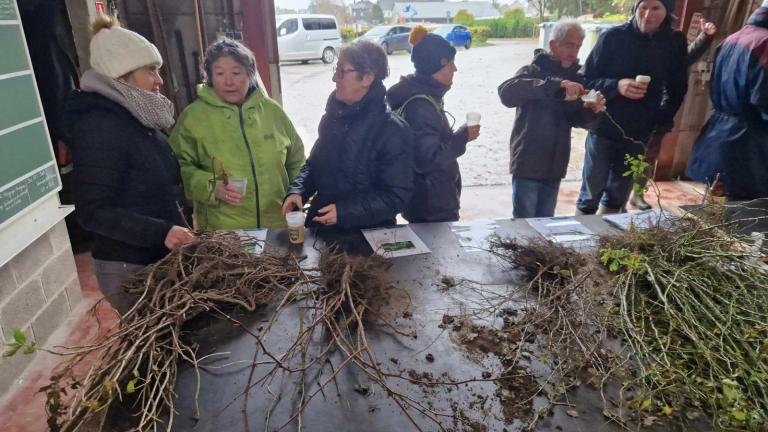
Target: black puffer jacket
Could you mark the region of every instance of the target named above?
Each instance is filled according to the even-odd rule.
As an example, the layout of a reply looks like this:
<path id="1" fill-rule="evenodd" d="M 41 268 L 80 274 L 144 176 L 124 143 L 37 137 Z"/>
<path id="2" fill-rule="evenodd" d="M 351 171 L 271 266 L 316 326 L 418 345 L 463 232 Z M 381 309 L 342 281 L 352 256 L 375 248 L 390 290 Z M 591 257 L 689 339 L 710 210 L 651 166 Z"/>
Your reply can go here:
<path id="1" fill-rule="evenodd" d="M 415 95 L 429 95 L 438 105 L 441 111 L 431 102 L 424 98 L 416 98 L 407 103 L 403 111 L 403 116 L 410 126 L 414 135 L 414 194 L 402 215 L 411 223 L 426 222 L 457 221 L 459 217 L 461 186 L 461 177 L 457 159 L 465 153 L 468 140 L 468 130 L 463 126 L 455 134 L 442 108 L 444 94 L 450 89 L 442 85 L 432 78 L 419 75 L 411 75 L 402 78 L 400 82 L 391 87 L 387 94 L 387 100 L 392 110 L 398 110 Z"/>
<path id="2" fill-rule="evenodd" d="M 507 107 L 516 107 L 515 121 L 510 140 L 510 174 L 519 178 L 538 180 L 560 180 L 566 175 L 571 146 L 571 127 L 585 127 L 597 117 L 592 111 L 584 108 L 582 101 L 564 102 L 564 90 L 561 86 L 562 81 L 566 80 L 583 84 L 583 77 L 578 74 L 579 64 L 575 63 L 568 69 L 563 68 L 559 62 L 552 60 L 548 53 L 541 49 L 536 49 L 532 64 L 523 67 L 511 78 L 500 85 L 498 91 L 502 103 Z"/>
<path id="3" fill-rule="evenodd" d="M 65 114 L 66 142 L 72 153 L 74 165 L 76 214 L 82 226 L 96 235 L 91 255 L 97 259 L 146 265 L 157 261 L 168 253 L 163 241 L 172 225 L 183 225 L 180 209 L 185 202 L 179 167 L 163 133 L 144 126 L 124 107 L 96 93 L 75 91 L 68 101 Z"/>
<path id="4" fill-rule="evenodd" d="M 397 214 L 402 211 L 412 192 L 413 185 L 412 162 L 412 135 L 406 123 L 397 116 L 388 111 L 384 102 L 385 89 L 381 82 L 376 82 L 361 101 L 353 105 L 347 105 L 335 99 L 335 92 L 331 94 L 328 100 L 325 113 L 319 125 L 319 136 L 307 161 L 289 189 L 288 194 L 300 194 L 304 202 L 314 196 L 306 218 L 306 226 L 318 226 L 312 219 L 318 215 L 317 210 L 335 203 L 337 214 L 337 228 L 348 229 L 393 225 Z"/>
<path id="5" fill-rule="evenodd" d="M 682 32 L 671 29 L 671 18 L 666 19 L 657 33 L 650 35 L 641 33 L 637 28 L 634 20 L 608 30 L 600 36 L 585 65 L 585 77 L 589 87 L 601 91 L 606 98 L 607 111 L 632 140 L 647 141 L 652 131 L 666 132 L 672 129 L 674 116 L 682 103 L 688 87 L 687 76 L 687 42 Z M 634 79 L 638 75 L 649 75 L 652 79 L 645 97 L 639 100 L 631 100 L 619 94 L 618 83 L 621 79 Z M 591 131 L 603 137 L 619 141 L 623 139 L 622 133 L 606 116 L 602 116 Z"/>

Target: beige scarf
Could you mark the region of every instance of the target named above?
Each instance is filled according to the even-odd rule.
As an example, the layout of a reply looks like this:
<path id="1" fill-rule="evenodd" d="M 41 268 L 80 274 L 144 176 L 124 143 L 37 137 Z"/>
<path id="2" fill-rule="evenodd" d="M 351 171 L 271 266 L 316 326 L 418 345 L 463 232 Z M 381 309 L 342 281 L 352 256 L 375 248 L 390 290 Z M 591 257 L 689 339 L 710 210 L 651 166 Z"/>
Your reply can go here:
<path id="1" fill-rule="evenodd" d="M 87 70 L 81 78 L 81 90 L 89 92 L 95 92 L 123 106 L 138 120 L 146 127 L 157 130 L 168 129 L 174 124 L 174 107 L 171 101 L 162 95 L 140 89 L 122 81 L 110 78 L 93 70 Z"/>

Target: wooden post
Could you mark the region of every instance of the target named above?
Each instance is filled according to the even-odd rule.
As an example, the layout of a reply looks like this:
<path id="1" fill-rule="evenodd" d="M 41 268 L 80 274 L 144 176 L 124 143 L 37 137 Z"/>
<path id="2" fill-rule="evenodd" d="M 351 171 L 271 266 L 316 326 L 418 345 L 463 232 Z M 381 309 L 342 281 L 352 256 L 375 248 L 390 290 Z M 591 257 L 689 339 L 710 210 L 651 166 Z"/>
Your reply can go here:
<path id="1" fill-rule="evenodd" d="M 259 73 L 268 93 L 272 98 L 281 103 L 281 92 L 279 70 L 279 58 L 278 54 L 274 4 L 273 0 L 246 0 L 241 2 L 242 25 L 244 42 L 255 54 Z"/>

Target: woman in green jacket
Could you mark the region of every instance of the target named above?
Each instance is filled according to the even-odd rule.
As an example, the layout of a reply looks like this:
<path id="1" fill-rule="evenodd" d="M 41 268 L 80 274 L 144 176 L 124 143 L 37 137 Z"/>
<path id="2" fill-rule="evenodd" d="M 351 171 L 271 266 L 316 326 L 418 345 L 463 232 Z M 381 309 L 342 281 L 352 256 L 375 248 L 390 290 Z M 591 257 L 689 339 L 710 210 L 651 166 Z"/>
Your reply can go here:
<path id="1" fill-rule="evenodd" d="M 258 84 L 255 58 L 249 49 L 236 41 L 224 40 L 213 44 L 207 49 L 204 63 L 206 82 L 197 88 L 198 99 L 183 111 L 170 138 L 170 143 L 179 161 L 187 198 L 193 202 L 196 228 L 206 230 L 268 228 L 286 226 L 281 210 L 282 202 L 290 183 L 298 173 L 305 160 L 303 144 L 291 122 L 278 104 L 267 96 Z"/>

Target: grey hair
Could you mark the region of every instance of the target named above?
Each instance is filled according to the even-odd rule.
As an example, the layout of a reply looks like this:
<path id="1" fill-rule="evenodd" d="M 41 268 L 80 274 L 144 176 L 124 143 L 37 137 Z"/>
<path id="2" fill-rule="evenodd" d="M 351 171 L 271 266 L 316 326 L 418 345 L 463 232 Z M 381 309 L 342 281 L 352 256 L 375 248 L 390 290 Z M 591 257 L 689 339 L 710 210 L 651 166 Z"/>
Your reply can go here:
<path id="1" fill-rule="evenodd" d="M 249 81 L 251 85 L 259 85 L 257 76 L 255 55 L 244 45 L 236 41 L 229 39 L 223 39 L 210 45 L 206 50 L 202 73 L 204 82 L 210 87 L 212 87 L 213 65 L 217 60 L 223 57 L 230 57 L 244 68 L 248 76 Z"/>
<path id="2" fill-rule="evenodd" d="M 373 74 L 376 80 L 383 81 L 389 74 L 389 70 L 387 56 L 383 49 L 377 44 L 364 40 L 360 40 L 352 43 L 342 48 L 339 57 L 339 61 L 343 60 L 349 63 L 358 73 L 358 80 L 362 80 L 362 77 L 368 73 Z"/>
<path id="3" fill-rule="evenodd" d="M 579 33 L 582 39 L 585 37 L 585 32 L 579 22 L 573 19 L 564 19 L 557 22 L 554 26 L 552 30 L 552 34 L 551 39 L 558 43 L 558 44 L 564 40 L 567 34 L 571 30 L 577 30 Z"/>

